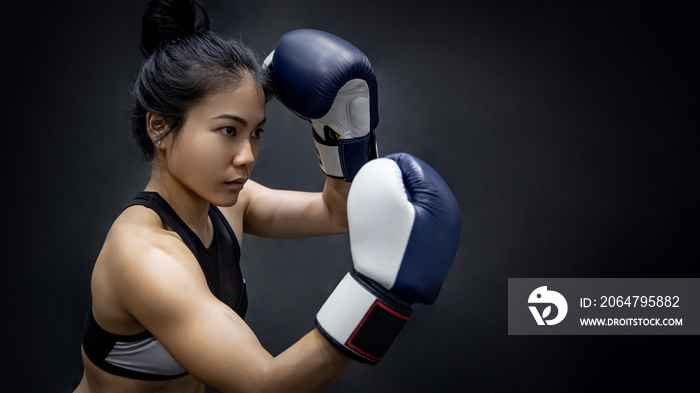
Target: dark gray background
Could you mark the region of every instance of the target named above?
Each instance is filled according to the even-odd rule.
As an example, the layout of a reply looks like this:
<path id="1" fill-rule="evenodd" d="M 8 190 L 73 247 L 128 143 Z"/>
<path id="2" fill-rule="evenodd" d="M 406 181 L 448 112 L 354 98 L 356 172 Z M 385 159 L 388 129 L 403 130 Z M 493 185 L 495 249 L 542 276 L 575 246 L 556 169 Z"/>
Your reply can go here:
<path id="1" fill-rule="evenodd" d="M 687 7 L 671 2 L 649 4 L 602 1 L 502 2 L 442 1 L 203 1 L 214 20 L 212 29 L 243 40 L 264 56 L 283 33 L 296 28 L 319 28 L 339 35 L 362 49 L 372 61 L 378 75 L 380 104 L 379 144 L 382 154 L 406 150 L 431 164 L 453 188 L 463 213 L 462 237 L 457 257 L 435 306 L 416 306 L 413 317 L 383 362 L 377 367 L 353 365 L 332 392 L 445 392 L 527 390 L 548 391 L 687 386 L 692 370 L 680 356 L 698 352 L 694 337 L 532 337 L 507 335 L 507 277 L 692 277 L 699 259 L 699 173 L 697 18 Z M 10 2 L 3 7 L 3 157 L 5 210 L 9 213 L 3 230 L 5 311 L 3 319 L 5 385 L 9 390 L 70 392 L 80 377 L 79 345 L 83 315 L 89 303 L 89 273 L 110 224 L 130 197 L 144 186 L 149 173 L 129 139 L 126 112 L 129 85 L 141 61 L 137 45 L 138 25 L 145 1 Z M 247 320 L 269 352 L 279 353 L 313 327 L 313 315 L 350 265 L 347 238 L 339 236 L 298 240 L 244 239 L 244 268 L 250 288 L 251 306 Z M 318 191 L 322 183 L 307 125 L 273 102 L 268 107 L 269 120 L 255 179 L 272 187 Z"/>

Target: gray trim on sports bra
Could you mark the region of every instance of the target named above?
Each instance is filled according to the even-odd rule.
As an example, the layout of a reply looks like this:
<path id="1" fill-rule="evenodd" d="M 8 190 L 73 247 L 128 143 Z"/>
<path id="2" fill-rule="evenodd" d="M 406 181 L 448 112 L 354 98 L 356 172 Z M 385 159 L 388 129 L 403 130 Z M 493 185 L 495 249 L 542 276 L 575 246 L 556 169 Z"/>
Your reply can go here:
<path id="1" fill-rule="evenodd" d="M 83 339 L 83 348 L 89 359 L 98 367 L 113 374 L 141 380 L 165 380 L 177 378 L 188 374 L 184 368 L 173 358 L 162 345 L 151 333 L 147 331 L 134 335 L 125 336 L 112 334 L 103 328 L 95 321 L 91 306 L 87 314 L 85 324 L 85 333 Z"/>

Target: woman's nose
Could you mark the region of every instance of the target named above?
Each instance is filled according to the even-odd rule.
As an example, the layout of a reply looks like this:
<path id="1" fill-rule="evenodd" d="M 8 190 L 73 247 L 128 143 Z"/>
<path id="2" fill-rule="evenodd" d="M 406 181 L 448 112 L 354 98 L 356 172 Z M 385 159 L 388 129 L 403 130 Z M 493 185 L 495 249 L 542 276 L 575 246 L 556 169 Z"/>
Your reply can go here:
<path id="1" fill-rule="evenodd" d="M 255 157 L 254 148 L 250 140 L 246 138 L 239 146 L 235 155 L 234 154 L 233 162 L 234 166 L 249 166 L 255 163 Z"/>

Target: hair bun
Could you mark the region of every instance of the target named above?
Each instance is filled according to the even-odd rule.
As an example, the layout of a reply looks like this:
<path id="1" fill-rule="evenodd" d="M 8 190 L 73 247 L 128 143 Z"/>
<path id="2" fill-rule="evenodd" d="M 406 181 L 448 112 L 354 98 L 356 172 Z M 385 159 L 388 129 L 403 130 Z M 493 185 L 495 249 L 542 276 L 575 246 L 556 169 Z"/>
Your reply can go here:
<path id="1" fill-rule="evenodd" d="M 204 9 L 193 0 L 151 0 L 148 5 L 142 17 L 142 27 L 140 43 L 140 49 L 145 57 L 149 57 L 159 45 L 183 35 L 201 31 L 208 31 L 210 26 L 208 15 Z M 201 10 L 203 16 L 201 22 L 197 25 L 197 7 Z"/>

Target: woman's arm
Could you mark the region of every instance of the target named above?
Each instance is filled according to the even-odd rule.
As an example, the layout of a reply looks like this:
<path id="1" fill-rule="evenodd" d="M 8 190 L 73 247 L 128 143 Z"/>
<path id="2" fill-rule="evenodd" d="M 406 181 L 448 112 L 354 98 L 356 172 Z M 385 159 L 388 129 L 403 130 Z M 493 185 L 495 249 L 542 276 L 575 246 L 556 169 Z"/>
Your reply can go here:
<path id="1" fill-rule="evenodd" d="M 243 231 L 258 236 L 277 238 L 293 238 L 326 235 L 344 233 L 348 231 L 346 210 L 347 198 L 351 183 L 339 179 L 327 178 L 323 191 L 319 193 L 278 190 L 268 188 L 252 181 L 248 181 L 240 195 L 238 203 L 230 209 L 238 210 L 243 217 Z M 236 222 L 232 215 L 226 217 L 231 222 Z"/>
<path id="2" fill-rule="evenodd" d="M 136 319 L 157 338 L 174 358 L 197 379 L 221 392 L 317 392 L 326 390 L 337 380 L 352 361 L 343 355 L 314 329 L 281 354 L 274 357 L 263 348 L 254 333 L 238 315 L 212 295 L 198 264 L 185 245 L 171 237 L 158 246 L 150 246 L 131 256 L 130 261 L 124 262 L 118 274 L 122 287 L 120 298 L 125 310 Z"/>

